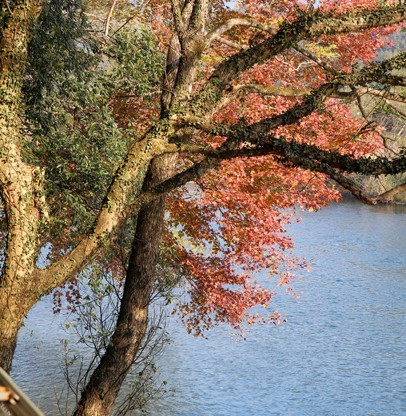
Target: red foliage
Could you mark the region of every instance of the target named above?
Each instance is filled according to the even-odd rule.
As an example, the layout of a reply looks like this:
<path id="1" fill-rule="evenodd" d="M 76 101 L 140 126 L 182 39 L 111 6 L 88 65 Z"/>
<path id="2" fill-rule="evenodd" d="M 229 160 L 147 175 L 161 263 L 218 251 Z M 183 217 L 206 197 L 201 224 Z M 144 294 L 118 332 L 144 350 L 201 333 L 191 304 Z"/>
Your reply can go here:
<path id="1" fill-rule="evenodd" d="M 313 210 L 317 210 L 340 197 L 339 191 L 321 174 L 287 166 L 273 156 L 225 161 L 220 167 L 197 181 L 172 193 L 168 201 L 167 229 L 164 241 L 171 255 L 163 260 L 186 279 L 186 296 L 177 308 L 189 331 L 197 334 L 223 321 L 238 329 L 243 323 L 266 322 L 279 322 L 279 313 L 268 311 L 276 286 L 287 286 L 288 290 L 295 271 L 307 267 L 306 262 L 294 256 L 292 239 L 286 234 L 286 228 L 298 207 Z M 281 127 L 272 133 L 298 142 L 314 144 L 323 149 L 337 151 L 358 157 L 377 150 L 381 145 L 378 132 L 365 129 L 365 122 L 351 114 L 349 104 L 330 98 L 322 110 L 302 119 L 299 123 Z M 246 72 L 235 83 L 240 85 L 257 84 L 296 90 L 316 88 L 326 82 L 331 75 L 312 60 L 292 49 Z M 349 72 L 355 65 L 369 62 L 375 57 L 377 49 L 388 43 L 386 36 L 397 28 L 382 28 L 339 36 L 323 36 L 303 44 L 314 48 L 321 59 L 335 71 Z M 251 17 L 272 27 L 276 31 L 285 18 L 291 21 L 308 8 L 307 3 L 299 0 L 249 0 L 235 4 L 234 11 L 223 7 L 221 2 L 213 4 L 213 27 L 227 17 Z M 300 102 L 304 98 L 250 93 L 236 98 L 214 116 L 214 120 L 232 124 L 242 118 L 248 123 L 279 115 Z M 112 102 L 121 126 L 125 126 L 131 118 L 143 131 L 154 113 L 140 98 L 121 102 L 117 100 Z M 172 32 L 169 4 L 153 1 L 144 20 L 159 38 L 163 49 L 167 44 Z M 194 89 L 198 90 L 220 61 L 235 52 L 232 46 L 217 43 L 205 56 Z M 332 14 L 348 12 L 353 9 L 378 7 L 380 0 L 326 0 L 320 1 L 319 9 Z M 227 40 L 246 46 L 256 30 L 244 27 L 235 29 L 224 35 Z M 259 273 L 278 278 L 271 289 L 269 284 L 262 286 L 257 283 Z M 223 139 L 218 137 L 202 137 L 205 143 L 217 148 Z M 259 313 L 257 306 L 262 306 L 266 313 Z"/>
<path id="2" fill-rule="evenodd" d="M 324 175 L 285 166 L 272 156 L 253 159 L 242 159 L 224 162 L 221 167 L 202 178 L 197 183 L 172 193 L 169 203 L 168 234 L 166 243 L 177 246 L 176 262 L 182 265 L 181 269 L 189 284 L 185 299 L 178 309 L 190 331 L 199 334 L 204 330 L 221 322 L 226 322 L 239 329 L 242 323 L 265 322 L 279 322 L 279 314 L 267 312 L 274 293 L 269 284 L 262 288 L 254 278 L 260 273 L 278 277 L 280 286 L 287 285 L 289 291 L 294 270 L 308 266 L 303 260 L 294 257 L 292 241 L 285 229 L 297 207 L 316 210 L 339 198 L 339 192 Z M 365 121 L 352 116 L 349 105 L 334 99 L 328 99 L 322 112 L 316 112 L 296 124 L 278 128 L 275 134 L 296 141 L 314 144 L 323 149 L 337 151 L 358 157 L 378 150 L 382 143 L 377 132 L 365 129 Z M 326 71 L 296 51 L 292 50 L 243 74 L 237 84 L 260 84 L 297 89 L 316 88 L 327 81 Z M 316 45 L 334 52 L 332 56 L 321 56 L 333 69 L 346 72 L 359 62 L 369 63 L 375 56 L 377 49 L 387 43 L 385 36 L 396 28 L 384 28 L 341 36 L 326 36 L 313 40 Z M 233 125 L 242 117 L 249 123 L 280 114 L 300 102 L 302 98 L 249 94 L 232 102 L 214 118 Z M 290 18 L 305 8 L 301 2 L 287 1 L 244 1 L 245 13 L 264 22 L 274 21 L 276 26 L 282 21 L 282 17 Z M 355 1 L 325 1 L 319 6 L 325 11 L 341 13 L 354 8 L 375 8 L 379 1 Z M 258 305 L 265 307 L 265 313 L 258 313 Z M 231 53 L 231 49 L 219 48 L 226 55 Z M 221 137 L 209 143 L 216 147 Z M 239 35 L 239 41 L 245 38 Z"/>

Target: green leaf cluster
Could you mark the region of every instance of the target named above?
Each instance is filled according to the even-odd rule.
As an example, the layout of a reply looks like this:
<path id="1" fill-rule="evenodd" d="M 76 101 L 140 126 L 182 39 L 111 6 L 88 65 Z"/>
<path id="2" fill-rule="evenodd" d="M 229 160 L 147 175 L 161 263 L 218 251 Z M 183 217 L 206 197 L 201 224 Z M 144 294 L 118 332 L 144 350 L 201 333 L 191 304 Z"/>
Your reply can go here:
<path id="1" fill-rule="evenodd" d="M 108 65 L 105 71 L 106 78 L 109 79 L 113 89 L 119 93 L 124 94 L 136 94 L 140 96 L 158 91 L 164 63 L 164 54 L 156 49 L 156 42 L 150 31 L 145 26 L 138 26 L 127 30 L 120 30 L 114 34 L 113 40 L 108 46 L 106 52 L 111 58 L 114 61 Z"/>
<path id="2" fill-rule="evenodd" d="M 119 31 L 109 44 L 92 30 L 91 22 L 87 21 L 80 0 L 49 0 L 36 26 L 29 46 L 30 50 L 24 88 L 26 141 L 24 148 L 26 159 L 44 169 L 47 198 L 51 215 L 52 233 L 59 235 L 67 230 L 76 235 L 86 231 L 92 224 L 116 169 L 126 153 L 129 142 L 134 135 L 134 131 L 126 131 L 118 126 L 112 106 L 112 98 L 119 93 L 145 94 L 158 86 L 163 56 L 154 48 L 152 35 L 144 28 Z"/>

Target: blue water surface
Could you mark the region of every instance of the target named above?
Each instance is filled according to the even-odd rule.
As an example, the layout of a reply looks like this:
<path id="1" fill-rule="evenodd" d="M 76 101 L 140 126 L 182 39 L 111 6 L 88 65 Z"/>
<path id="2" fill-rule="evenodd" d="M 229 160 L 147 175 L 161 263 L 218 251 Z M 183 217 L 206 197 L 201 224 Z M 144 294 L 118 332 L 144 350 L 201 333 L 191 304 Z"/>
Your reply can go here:
<path id="1" fill-rule="evenodd" d="M 182 324 L 171 318 L 168 326 L 173 342 L 167 346 L 159 362 L 162 378 L 168 381 L 168 393 L 148 406 L 145 414 L 164 416 L 246 416 L 250 415 L 317 416 L 337 415 L 384 416 L 405 416 L 406 410 L 406 207 L 370 207 L 349 200 L 328 207 L 316 213 L 304 213 L 302 222 L 289 227 L 296 244 L 296 253 L 312 261 L 312 271 L 293 283 L 300 299 L 281 294 L 275 298 L 275 306 L 288 321 L 280 326 L 258 326 L 249 330 L 245 340 L 234 336 L 225 328 L 219 328 L 210 333 L 208 339 L 194 338 L 186 334 Z M 59 414 L 54 398 L 64 381 L 60 368 L 62 349 L 59 339 L 66 336 L 60 325 L 60 319 L 50 316 L 50 299 L 45 298 L 29 314 L 20 336 L 12 376 L 49 416 Z"/>

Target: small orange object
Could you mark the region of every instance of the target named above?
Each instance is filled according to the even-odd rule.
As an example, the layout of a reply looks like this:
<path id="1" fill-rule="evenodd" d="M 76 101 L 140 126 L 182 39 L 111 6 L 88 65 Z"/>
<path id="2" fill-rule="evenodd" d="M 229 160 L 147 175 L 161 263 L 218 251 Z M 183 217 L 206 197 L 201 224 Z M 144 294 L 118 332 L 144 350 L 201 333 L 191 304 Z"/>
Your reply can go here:
<path id="1" fill-rule="evenodd" d="M 16 393 L 14 393 L 12 389 L 8 387 L 2 386 L 0 386 L 0 402 L 6 402 L 15 405 L 20 398 L 19 397 Z"/>

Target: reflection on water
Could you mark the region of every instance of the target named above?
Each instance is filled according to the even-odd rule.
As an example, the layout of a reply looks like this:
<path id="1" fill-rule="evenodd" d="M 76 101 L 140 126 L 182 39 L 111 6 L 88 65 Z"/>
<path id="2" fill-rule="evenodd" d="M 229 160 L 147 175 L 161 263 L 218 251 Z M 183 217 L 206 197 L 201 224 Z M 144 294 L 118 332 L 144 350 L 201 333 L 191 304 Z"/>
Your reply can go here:
<path id="1" fill-rule="evenodd" d="M 397 416 L 406 415 L 406 394 L 405 390 L 406 368 L 406 207 L 369 207 L 350 201 L 329 207 L 317 213 L 304 213 L 302 223 L 292 225 L 291 231 L 295 238 L 297 252 L 313 262 L 313 270 L 302 280 L 297 279 L 295 287 L 300 296 L 298 300 L 282 295 L 275 298 L 275 306 L 288 319 L 288 323 L 278 327 L 254 327 L 247 335 L 247 340 L 235 340 L 226 329 L 218 329 L 212 332 L 207 340 L 191 338 L 175 320 L 169 323 L 174 342 L 168 346 L 160 362 L 164 380 L 168 380 L 170 393 L 150 406 L 147 414 L 165 416 L 279 415 L 305 416 L 346 415 Z M 60 389 L 63 378 L 58 367 L 62 356 L 62 348 L 58 340 L 66 335 L 58 326 L 58 320 L 49 313 L 49 300 L 45 299 L 30 313 L 20 336 L 12 375 L 49 416 L 58 414 L 54 401 L 54 388 Z"/>

